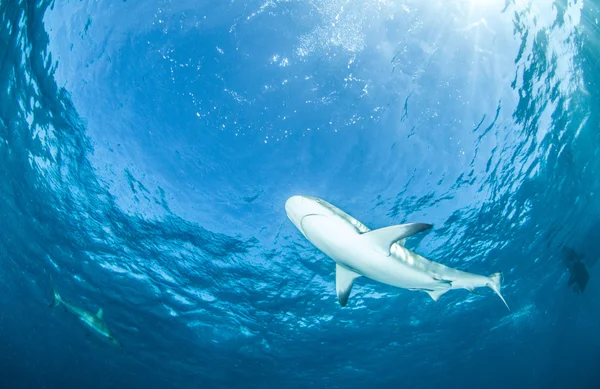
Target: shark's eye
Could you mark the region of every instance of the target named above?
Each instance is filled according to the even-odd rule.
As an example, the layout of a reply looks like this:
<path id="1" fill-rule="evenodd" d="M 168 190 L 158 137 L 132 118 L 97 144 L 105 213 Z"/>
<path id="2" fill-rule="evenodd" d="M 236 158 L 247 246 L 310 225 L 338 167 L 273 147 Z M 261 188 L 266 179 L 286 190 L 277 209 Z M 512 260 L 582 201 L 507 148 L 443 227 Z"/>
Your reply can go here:
<path id="1" fill-rule="evenodd" d="M 316 202 L 319 204 L 321 204 L 321 200 L 320 199 L 316 199 Z"/>

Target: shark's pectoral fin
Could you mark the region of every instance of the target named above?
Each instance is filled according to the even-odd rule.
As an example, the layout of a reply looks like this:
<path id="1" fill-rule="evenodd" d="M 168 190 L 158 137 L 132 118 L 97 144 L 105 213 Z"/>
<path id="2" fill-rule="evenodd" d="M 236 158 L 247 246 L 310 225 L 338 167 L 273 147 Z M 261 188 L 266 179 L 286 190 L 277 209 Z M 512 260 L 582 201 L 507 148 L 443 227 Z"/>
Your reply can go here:
<path id="1" fill-rule="evenodd" d="M 345 267 L 336 264 L 336 289 L 339 302 L 342 307 L 346 306 L 353 284 L 354 280 L 361 275 Z"/>
<path id="2" fill-rule="evenodd" d="M 434 290 L 425 290 L 426 294 L 427 292 L 431 298 L 436 302 L 439 300 L 440 296 L 447 292 L 447 291 L 451 289 L 438 289 Z"/>
<path id="3" fill-rule="evenodd" d="M 101 319 L 103 318 L 103 312 L 102 308 L 100 308 L 97 313 L 96 316 Z"/>
<path id="4" fill-rule="evenodd" d="M 409 224 L 396 225 L 370 231 L 361 235 L 363 238 L 368 240 L 379 249 L 388 257 L 390 254 L 390 249 L 393 244 L 398 241 L 402 241 L 401 245 L 404 245 L 404 239 L 408 237 L 431 228 L 432 224 L 420 223 L 407 223 Z"/>

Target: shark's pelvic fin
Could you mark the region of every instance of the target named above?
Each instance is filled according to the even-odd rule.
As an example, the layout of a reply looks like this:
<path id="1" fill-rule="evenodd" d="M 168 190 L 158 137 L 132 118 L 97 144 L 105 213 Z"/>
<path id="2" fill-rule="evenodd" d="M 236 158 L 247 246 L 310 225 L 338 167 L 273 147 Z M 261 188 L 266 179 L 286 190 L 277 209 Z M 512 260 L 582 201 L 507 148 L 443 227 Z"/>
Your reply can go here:
<path id="1" fill-rule="evenodd" d="M 427 292 L 431 298 L 436 302 L 437 302 L 441 295 L 442 295 L 451 289 L 437 289 L 435 290 L 425 290 L 426 294 Z"/>
<path id="2" fill-rule="evenodd" d="M 97 313 L 96 316 L 101 319 L 103 318 L 103 312 L 102 308 L 100 308 Z"/>
<path id="3" fill-rule="evenodd" d="M 502 282 L 503 282 L 503 274 L 500 272 L 492 274 L 488 278 L 490 279 L 490 283 L 488 283 L 488 285 L 501 299 L 509 311 L 511 310 L 502 295 L 500 291 Z"/>
<path id="4" fill-rule="evenodd" d="M 336 263 L 336 289 L 339 302 L 342 307 L 346 306 L 353 284 L 354 280 L 361 275 L 340 265 Z"/>
<path id="5" fill-rule="evenodd" d="M 420 223 L 407 223 L 409 224 L 396 225 L 370 231 L 366 233 L 362 234 L 362 236 L 370 241 L 380 249 L 386 256 L 390 256 L 390 248 L 395 242 L 403 240 L 408 237 L 426 230 L 432 227 L 432 224 Z"/>
<path id="6" fill-rule="evenodd" d="M 465 287 L 465 289 L 469 291 L 471 293 L 476 295 L 480 295 L 480 293 L 476 291 L 474 287 L 470 286 L 471 287 Z"/>

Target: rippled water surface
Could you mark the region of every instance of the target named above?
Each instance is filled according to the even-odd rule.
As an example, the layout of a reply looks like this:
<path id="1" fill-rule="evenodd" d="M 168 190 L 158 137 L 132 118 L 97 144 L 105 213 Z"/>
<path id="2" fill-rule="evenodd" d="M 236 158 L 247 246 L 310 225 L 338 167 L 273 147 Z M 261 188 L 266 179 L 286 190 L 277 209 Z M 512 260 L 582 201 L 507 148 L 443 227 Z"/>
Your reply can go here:
<path id="1" fill-rule="evenodd" d="M 597 261 L 600 256 L 600 7 L 594 1 L 506 0 L 437 0 L 85 1 L 0 1 L 0 386 L 8 388 L 467 388 L 600 388 L 600 288 Z M 433 229 L 408 240 L 407 247 L 442 264 L 481 274 L 504 272 L 503 292 L 511 311 L 488 289 L 478 294 L 452 290 L 435 302 L 424 293 L 395 288 L 362 278 L 356 281 L 347 307 L 341 309 L 336 297 L 334 263 L 309 244 L 286 217 L 284 201 L 297 193 L 325 198 L 373 229 L 408 222 L 433 223 Z M 52 282 L 65 300 L 94 314 L 99 308 L 121 348 L 102 339 L 63 309 L 52 309 Z M 581 294 L 570 285 L 569 259 L 585 265 L 590 279 Z"/>

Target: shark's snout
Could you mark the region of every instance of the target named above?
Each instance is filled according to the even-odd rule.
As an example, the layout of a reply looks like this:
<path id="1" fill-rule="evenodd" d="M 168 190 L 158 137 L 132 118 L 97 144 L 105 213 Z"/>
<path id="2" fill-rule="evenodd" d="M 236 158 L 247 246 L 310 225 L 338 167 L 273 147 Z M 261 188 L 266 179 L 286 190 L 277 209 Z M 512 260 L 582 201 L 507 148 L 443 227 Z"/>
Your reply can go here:
<path id="1" fill-rule="evenodd" d="M 309 216 L 326 216 L 330 214 L 326 204 L 321 200 L 315 197 L 300 195 L 295 195 L 288 199 L 285 204 L 285 209 L 288 217 L 293 224 L 306 236 L 306 232 L 303 225 L 303 220 Z"/>
<path id="2" fill-rule="evenodd" d="M 301 219 L 304 215 L 302 211 L 302 206 L 304 201 L 303 196 L 296 195 L 291 197 L 286 201 L 285 206 L 285 210 L 288 217 L 294 224 L 298 226 Z"/>

